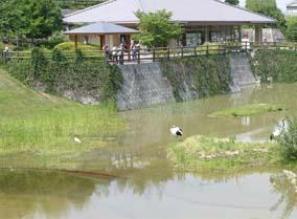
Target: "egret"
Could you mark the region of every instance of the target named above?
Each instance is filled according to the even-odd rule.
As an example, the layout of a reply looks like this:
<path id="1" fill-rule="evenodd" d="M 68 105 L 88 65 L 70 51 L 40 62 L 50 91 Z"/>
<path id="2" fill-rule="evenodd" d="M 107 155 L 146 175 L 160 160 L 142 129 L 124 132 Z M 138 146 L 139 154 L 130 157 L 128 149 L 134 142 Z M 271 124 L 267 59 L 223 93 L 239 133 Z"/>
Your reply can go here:
<path id="1" fill-rule="evenodd" d="M 82 143 L 80 139 L 78 137 L 74 137 L 74 142 L 79 143 L 77 144 L 81 144 Z"/>

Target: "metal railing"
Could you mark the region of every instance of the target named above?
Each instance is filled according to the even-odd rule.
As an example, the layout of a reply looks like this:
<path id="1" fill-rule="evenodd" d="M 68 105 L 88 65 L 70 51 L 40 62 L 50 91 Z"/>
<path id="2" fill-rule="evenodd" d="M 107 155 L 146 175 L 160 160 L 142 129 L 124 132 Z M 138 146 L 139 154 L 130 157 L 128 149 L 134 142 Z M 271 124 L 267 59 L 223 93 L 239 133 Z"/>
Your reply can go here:
<path id="1" fill-rule="evenodd" d="M 134 49 L 132 50 L 128 49 L 108 51 L 104 52 L 104 51 L 98 49 L 90 50 L 84 50 L 82 51 L 84 58 L 88 59 L 101 60 L 111 64 L 132 64 L 149 62 L 153 62 L 163 60 L 168 60 L 178 58 L 214 55 L 224 55 L 234 53 L 240 53 L 244 52 L 248 53 L 255 50 L 260 49 L 285 50 L 289 50 L 297 52 L 297 43 L 269 43 L 265 42 L 260 44 L 246 42 L 244 43 L 240 43 L 216 44 L 212 43 L 199 46 L 195 47 L 174 47 L 152 48 L 146 48 Z M 30 59 L 31 55 L 30 51 L 11 51 L 7 53 L 3 52 L 0 57 L 5 62 L 11 60 L 25 60 Z M 66 58 L 71 59 L 76 56 L 74 52 L 63 52 Z M 46 52 L 46 56 L 49 58 L 52 56 L 51 52 Z"/>

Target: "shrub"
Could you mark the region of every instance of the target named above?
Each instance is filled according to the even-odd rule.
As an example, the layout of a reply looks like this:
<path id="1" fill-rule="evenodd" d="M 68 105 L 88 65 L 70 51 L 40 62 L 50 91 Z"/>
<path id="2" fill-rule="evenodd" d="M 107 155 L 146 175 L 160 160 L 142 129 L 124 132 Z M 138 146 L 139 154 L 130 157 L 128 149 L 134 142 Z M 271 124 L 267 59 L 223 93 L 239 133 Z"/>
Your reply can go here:
<path id="1" fill-rule="evenodd" d="M 85 57 L 92 58 L 104 58 L 104 54 L 103 53 L 100 49 L 99 46 L 87 45 L 80 43 L 78 43 L 77 47 Z M 75 43 L 73 42 L 65 42 L 55 46 L 54 49 L 59 49 L 62 53 L 71 58 L 75 57 Z"/>
<path id="2" fill-rule="evenodd" d="M 171 83 L 176 100 L 180 101 L 188 99 L 184 97 L 184 92 L 191 93 L 191 98 L 202 97 L 226 93 L 230 91 L 229 85 L 231 82 L 229 57 L 221 55 L 210 55 L 208 56 L 199 56 L 191 58 L 181 59 L 177 58 L 170 61 L 161 62 L 161 66 L 163 74 L 168 78 Z"/>
<path id="3" fill-rule="evenodd" d="M 55 48 L 52 52 L 52 60 L 55 62 L 63 62 L 67 60 L 66 56 L 61 52 L 61 50 L 56 48 L 56 50 Z"/>
<path id="4" fill-rule="evenodd" d="M 289 16 L 287 19 L 287 23 L 288 27 L 286 33 L 287 39 L 291 41 L 297 42 L 297 16 Z"/>
<path id="5" fill-rule="evenodd" d="M 291 83 L 297 81 L 297 63 L 296 61 L 297 57 L 297 53 L 291 50 L 271 49 L 259 49 L 254 56 L 251 61 L 253 65 L 252 67 L 254 74 L 260 76 L 262 82 L 267 82 L 269 77 L 272 77 L 274 82 L 287 82 Z"/>
<path id="6" fill-rule="evenodd" d="M 31 61 L 33 74 L 34 78 L 38 78 L 43 75 L 44 75 L 47 69 L 48 60 L 47 59 L 43 50 L 39 48 L 34 48 L 31 53 Z"/>
<path id="7" fill-rule="evenodd" d="M 8 62 L 6 66 L 11 75 L 18 79 L 29 86 L 42 85 L 46 92 L 58 94 L 61 94 L 69 90 L 79 93 L 85 93 L 90 94 L 102 101 L 111 99 L 113 100 L 121 84 L 122 80 L 121 75 L 116 66 L 111 66 L 97 59 L 86 59 L 85 55 L 79 50 L 75 50 L 73 58 L 66 57 L 64 53 L 59 49 L 55 48 L 48 58 L 48 56 L 44 49 L 36 48 L 31 51 L 31 59 L 18 60 L 16 59 Z"/>
<path id="8" fill-rule="evenodd" d="M 65 36 L 63 32 L 56 32 L 54 33 L 50 36 L 48 40 L 47 45 L 49 48 L 53 48 L 57 45 L 62 43 L 66 41 Z"/>
<path id="9" fill-rule="evenodd" d="M 288 120 L 288 129 L 278 140 L 278 141 L 280 145 L 280 151 L 283 158 L 287 161 L 297 161 L 297 120 L 295 119 L 292 119 Z"/>
<path id="10" fill-rule="evenodd" d="M 4 50 L 5 46 L 4 45 L 1 41 L 0 43 L 0 53 Z"/>

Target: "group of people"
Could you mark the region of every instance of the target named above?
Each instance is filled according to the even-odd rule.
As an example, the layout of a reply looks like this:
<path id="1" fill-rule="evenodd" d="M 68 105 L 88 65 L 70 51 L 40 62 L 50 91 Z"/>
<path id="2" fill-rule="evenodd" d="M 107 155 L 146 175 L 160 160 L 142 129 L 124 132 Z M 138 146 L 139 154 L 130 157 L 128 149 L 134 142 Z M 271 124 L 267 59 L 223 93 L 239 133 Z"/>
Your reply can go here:
<path id="1" fill-rule="evenodd" d="M 112 49 L 111 50 L 107 44 L 106 43 L 103 47 L 103 48 L 105 55 L 106 61 L 111 61 L 116 64 L 124 64 L 124 56 L 126 51 L 130 56 L 130 58 L 132 61 L 136 61 L 140 52 L 140 44 L 133 41 L 131 41 L 130 46 L 128 51 L 127 47 L 129 47 L 123 43 L 121 43 L 118 47 L 116 46 L 112 47 Z"/>

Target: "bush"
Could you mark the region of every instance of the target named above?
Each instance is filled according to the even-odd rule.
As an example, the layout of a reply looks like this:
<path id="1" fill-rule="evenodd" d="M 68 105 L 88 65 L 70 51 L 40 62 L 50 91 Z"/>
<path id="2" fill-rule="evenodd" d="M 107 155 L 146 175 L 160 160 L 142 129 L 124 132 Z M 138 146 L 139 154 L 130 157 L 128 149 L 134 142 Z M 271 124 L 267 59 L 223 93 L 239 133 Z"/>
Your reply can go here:
<path id="1" fill-rule="evenodd" d="M 288 40 L 292 41 L 297 42 L 297 16 L 289 16 L 287 19 L 287 27 L 288 25 L 287 29 L 286 34 Z"/>
<path id="2" fill-rule="evenodd" d="M 288 120 L 288 129 L 278 140 L 278 141 L 280 145 L 280 151 L 283 158 L 287 161 L 297 161 L 297 120 L 295 119 L 290 119 L 292 120 Z"/>
<path id="3" fill-rule="evenodd" d="M 277 49 L 259 49 L 251 60 L 252 66 L 253 71 L 255 75 L 260 76 L 262 82 L 267 82 L 269 77 L 272 77 L 274 82 L 289 82 L 287 83 L 297 82 L 297 65 L 296 58 L 297 60 L 297 55 L 296 51 L 291 50 Z"/>
<path id="4" fill-rule="evenodd" d="M 1 41 L 0 43 L 0 53 L 2 53 L 2 51 L 3 51 L 5 47 L 3 43 Z"/>
<path id="5" fill-rule="evenodd" d="M 65 55 L 61 52 L 61 50 L 56 48 L 56 50 L 55 48 L 52 52 L 52 60 L 55 62 L 63 62 L 67 61 L 67 59 Z"/>
<path id="6" fill-rule="evenodd" d="M 179 101 L 187 100 L 189 92 L 191 95 L 191 99 L 199 97 L 212 96 L 210 95 L 221 94 L 229 92 L 230 90 L 229 86 L 231 82 L 230 67 L 230 61 L 228 56 L 218 55 L 211 55 L 207 56 L 200 56 L 191 58 L 181 59 L 177 58 L 170 61 L 161 62 L 161 66 L 163 74 L 168 78 L 173 88 L 173 90 L 176 100 Z"/>
<path id="7" fill-rule="evenodd" d="M 48 40 L 47 45 L 49 48 L 53 48 L 57 45 L 62 43 L 66 41 L 65 36 L 63 32 L 56 32 L 51 35 L 53 36 L 50 36 Z"/>
<path id="8" fill-rule="evenodd" d="M 35 78 L 39 78 L 40 76 L 44 76 L 46 71 L 47 71 L 47 67 L 48 61 L 43 50 L 39 48 L 34 48 L 31 53 L 31 63 L 33 72 L 33 77 Z"/>
<path id="9" fill-rule="evenodd" d="M 74 57 L 71 59 L 63 54 L 60 49 L 54 49 L 50 57 L 47 56 L 44 49 L 34 48 L 31 53 L 31 59 L 17 60 L 13 60 L 7 63 L 8 70 L 13 76 L 29 86 L 42 85 L 47 93 L 63 94 L 64 91 L 70 90 L 82 94 L 86 93 L 96 97 L 103 101 L 105 100 L 114 99 L 115 96 L 122 82 L 121 74 L 116 66 L 111 66 L 99 60 L 87 59 L 85 57 L 79 49 L 74 52 Z"/>
<path id="10" fill-rule="evenodd" d="M 87 45 L 80 43 L 78 43 L 77 48 L 78 49 L 80 50 L 85 57 L 92 58 L 104 58 L 104 54 L 103 53 L 100 49 L 99 46 Z M 62 53 L 71 58 L 75 57 L 75 43 L 73 42 L 65 42 L 55 46 L 54 49 L 59 49 Z"/>

